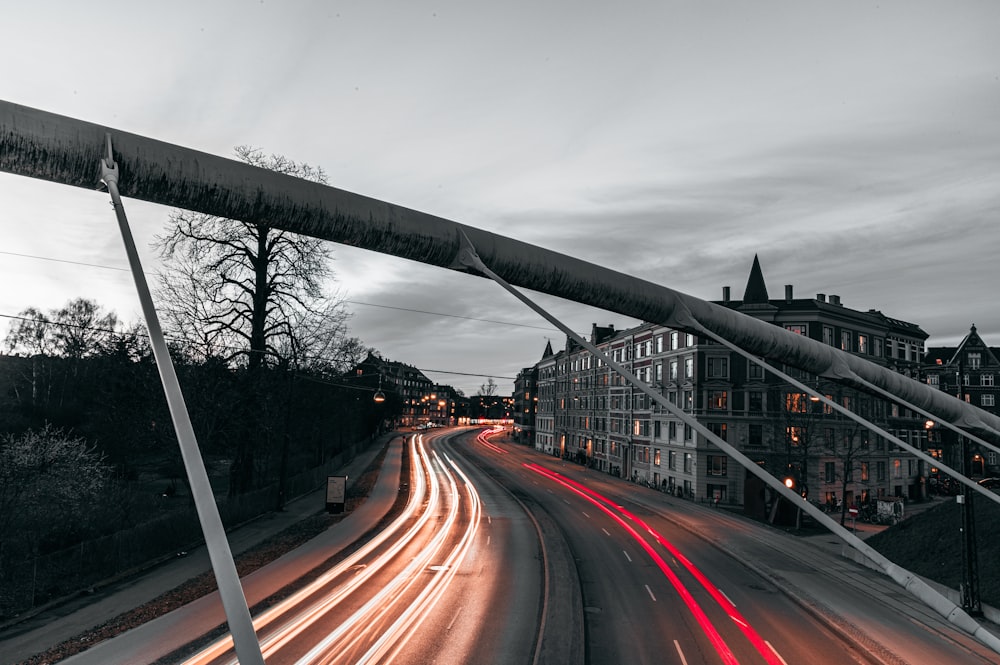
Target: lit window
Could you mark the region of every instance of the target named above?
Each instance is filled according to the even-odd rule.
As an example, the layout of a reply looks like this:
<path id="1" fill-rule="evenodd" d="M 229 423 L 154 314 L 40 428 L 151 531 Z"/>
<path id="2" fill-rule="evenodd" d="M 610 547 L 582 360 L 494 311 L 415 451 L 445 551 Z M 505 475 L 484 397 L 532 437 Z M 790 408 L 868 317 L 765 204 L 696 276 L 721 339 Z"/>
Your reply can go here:
<path id="1" fill-rule="evenodd" d="M 707 455 L 707 475 L 712 476 L 727 476 L 727 464 L 728 458 L 723 455 Z"/>
<path id="2" fill-rule="evenodd" d="M 727 391 L 712 391 L 710 398 L 710 408 L 719 410 L 723 410 L 727 408 Z"/>
<path id="3" fill-rule="evenodd" d="M 862 354 L 866 354 L 869 352 L 868 345 L 868 336 L 866 335 L 859 334 L 857 339 L 858 343 L 857 351 Z"/>
<path id="4" fill-rule="evenodd" d="M 808 336 L 808 330 L 807 325 L 803 324 L 785 324 L 785 329 L 796 334 L 804 336 Z"/>
<path id="5" fill-rule="evenodd" d="M 842 330 L 841 335 L 841 349 L 848 352 L 853 351 L 852 336 L 852 332 L 849 330 Z"/>

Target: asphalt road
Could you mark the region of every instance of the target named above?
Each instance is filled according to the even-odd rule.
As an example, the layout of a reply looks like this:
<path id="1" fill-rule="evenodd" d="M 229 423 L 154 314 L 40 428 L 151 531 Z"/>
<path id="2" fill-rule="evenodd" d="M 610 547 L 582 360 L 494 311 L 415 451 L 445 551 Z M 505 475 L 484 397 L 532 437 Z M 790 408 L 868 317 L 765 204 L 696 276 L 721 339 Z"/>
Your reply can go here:
<path id="1" fill-rule="evenodd" d="M 890 663 L 996 663 L 998 656 L 951 626 L 880 575 L 817 549 L 807 542 L 723 511 L 667 496 L 494 438 L 489 445 L 470 443 L 464 455 L 507 486 L 536 500 L 540 508 L 553 516 L 575 557 L 582 591 L 587 663 L 821 663 L 881 662 Z M 610 499 L 605 503 L 588 501 L 588 489 Z M 524 465 L 539 465 L 549 471 L 535 472 Z"/>
<path id="2" fill-rule="evenodd" d="M 404 513 L 365 546 L 255 621 L 268 663 L 356 662 L 561 664 L 676 663 L 808 664 L 881 663 L 996 663 L 998 656 L 956 630 L 885 578 L 810 543 L 727 512 L 675 498 L 469 430 L 437 430 L 412 439 L 411 499 Z M 148 663 L 159 659 L 219 622 L 219 600 L 210 596 L 66 661 L 76 663 Z M 347 520 L 295 553 L 257 571 L 245 581 L 249 598 L 264 597 L 362 534 Z M 399 482 L 399 455 L 390 455 L 366 510 L 384 511 Z M 224 639 L 185 663 L 233 663 L 231 647 Z"/>

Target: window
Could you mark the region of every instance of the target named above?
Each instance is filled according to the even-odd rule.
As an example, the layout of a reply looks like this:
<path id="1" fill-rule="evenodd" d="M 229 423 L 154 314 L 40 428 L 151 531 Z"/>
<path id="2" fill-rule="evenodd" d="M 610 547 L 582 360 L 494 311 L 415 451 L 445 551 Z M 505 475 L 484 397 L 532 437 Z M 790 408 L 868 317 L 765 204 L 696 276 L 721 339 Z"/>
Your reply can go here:
<path id="1" fill-rule="evenodd" d="M 930 375 L 927 379 L 927 383 L 932 386 L 939 386 L 939 376 L 935 374 L 936 375 Z"/>
<path id="2" fill-rule="evenodd" d="M 708 378 L 726 378 L 729 376 L 728 367 L 729 358 L 719 357 L 707 358 L 707 374 Z"/>
<path id="3" fill-rule="evenodd" d="M 653 460 L 654 465 L 659 466 L 661 465 L 661 453 L 660 449 L 654 449 L 654 462 Z"/>
<path id="4" fill-rule="evenodd" d="M 874 338 L 873 343 L 873 355 L 877 357 L 883 357 L 883 340 L 880 338 Z"/>
<path id="5" fill-rule="evenodd" d="M 684 466 L 683 471 L 686 473 L 691 473 L 693 468 L 693 461 L 691 453 L 685 453 L 684 456 L 684 463 L 683 461 Z"/>
<path id="6" fill-rule="evenodd" d="M 684 424 L 684 442 L 691 442 L 693 435 L 691 426 L 688 424 Z"/>
<path id="7" fill-rule="evenodd" d="M 991 374 L 984 374 L 980 376 L 981 385 L 990 387 L 994 386 L 994 376 Z"/>
<path id="8" fill-rule="evenodd" d="M 762 413 L 764 410 L 764 393 L 760 391 L 752 391 L 748 393 L 748 410 L 752 413 Z"/>
<path id="9" fill-rule="evenodd" d="M 858 344 L 857 349 L 858 353 L 866 354 L 869 352 L 868 345 L 868 336 L 866 335 L 859 334 L 857 340 Z"/>
<path id="10" fill-rule="evenodd" d="M 893 478 L 897 479 L 902 478 L 902 459 L 892 459 L 893 469 Z"/>
<path id="11" fill-rule="evenodd" d="M 824 482 L 829 483 L 834 482 L 836 478 L 835 471 L 835 462 L 824 462 Z"/>
<path id="12" fill-rule="evenodd" d="M 981 405 L 985 407 L 993 407 L 995 404 L 994 394 L 985 394 L 981 396 Z"/>
<path id="13" fill-rule="evenodd" d="M 663 335 L 658 335 L 655 339 L 655 347 L 656 353 L 662 353 L 664 349 L 663 340 Z"/>
<path id="14" fill-rule="evenodd" d="M 799 446 L 803 441 L 805 432 L 805 428 L 796 426 L 786 427 L 786 435 L 788 440 L 792 446 Z"/>
<path id="15" fill-rule="evenodd" d="M 750 424 L 749 427 L 748 442 L 748 446 L 755 447 L 759 447 L 763 446 L 763 426 L 759 424 Z"/>
<path id="16" fill-rule="evenodd" d="M 861 481 L 865 482 L 869 481 L 869 462 L 865 461 L 862 461 L 860 467 L 861 465 Z"/>
<path id="17" fill-rule="evenodd" d="M 876 464 L 876 469 L 877 481 L 886 481 L 886 461 L 877 461 Z"/>
<path id="18" fill-rule="evenodd" d="M 672 451 L 668 451 L 668 469 L 672 470 L 676 470 L 676 458 L 677 456 L 676 451 L 670 450 Z"/>
<path id="19" fill-rule="evenodd" d="M 823 343 L 830 346 L 835 346 L 834 328 L 830 326 L 823 326 Z"/>
<path id="20" fill-rule="evenodd" d="M 663 367 L 662 363 L 656 363 L 655 367 L 654 378 L 655 383 L 662 383 L 663 379 Z"/>
<path id="21" fill-rule="evenodd" d="M 675 350 L 679 348 L 679 333 L 675 331 L 670 333 L 670 349 Z"/>
<path id="22" fill-rule="evenodd" d="M 709 423 L 707 426 L 710 431 L 724 441 L 727 441 L 727 435 L 728 429 L 726 423 Z"/>
<path id="23" fill-rule="evenodd" d="M 721 476 L 723 477 L 727 475 L 727 462 L 728 458 L 724 455 L 707 455 L 707 475 L 712 476 Z"/>
<path id="24" fill-rule="evenodd" d="M 694 406 L 693 395 L 693 391 L 689 390 L 685 390 L 683 393 L 683 403 L 682 408 L 689 411 L 693 410 Z"/>
<path id="25" fill-rule="evenodd" d="M 672 441 L 677 439 L 677 421 L 668 421 L 668 440 Z"/>
<path id="26" fill-rule="evenodd" d="M 981 364 L 981 354 L 977 352 L 969 352 L 967 355 L 967 365 L 969 369 L 975 370 L 980 368 Z"/>
<path id="27" fill-rule="evenodd" d="M 764 369 L 762 365 L 758 363 L 751 360 L 748 366 L 748 379 L 753 380 L 762 380 L 764 376 Z"/>
<path id="28" fill-rule="evenodd" d="M 694 377 L 694 360 L 693 356 L 687 356 L 684 360 L 684 379 L 690 379 Z"/>
<path id="29" fill-rule="evenodd" d="M 841 335 L 841 344 L 840 348 L 845 351 L 849 352 L 854 350 L 852 342 L 852 331 L 848 330 L 842 330 Z"/>
<path id="30" fill-rule="evenodd" d="M 806 393 L 794 393 L 790 392 L 786 394 L 786 403 L 785 407 L 786 411 L 796 413 L 803 413 L 807 412 L 810 401 Z"/>
<path id="31" fill-rule="evenodd" d="M 723 390 L 724 391 L 712 391 L 710 395 L 709 404 L 709 409 L 723 410 L 727 409 L 727 398 L 728 392 Z"/>
<path id="32" fill-rule="evenodd" d="M 677 381 L 678 377 L 678 370 L 679 362 L 676 358 L 669 361 L 669 379 L 672 381 Z"/>
<path id="33" fill-rule="evenodd" d="M 690 347 L 695 346 L 695 336 L 692 334 L 685 334 L 685 346 Z"/>
<path id="34" fill-rule="evenodd" d="M 804 336 L 808 336 L 807 331 L 808 333 L 807 325 L 803 324 L 787 324 L 783 327 L 787 330 L 796 334 Z"/>

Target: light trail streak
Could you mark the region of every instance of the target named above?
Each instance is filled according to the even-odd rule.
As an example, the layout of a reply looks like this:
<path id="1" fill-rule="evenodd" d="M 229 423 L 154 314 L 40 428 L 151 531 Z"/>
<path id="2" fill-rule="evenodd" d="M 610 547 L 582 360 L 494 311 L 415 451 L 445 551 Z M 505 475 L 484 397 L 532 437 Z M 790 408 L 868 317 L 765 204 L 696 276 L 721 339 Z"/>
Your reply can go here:
<path id="1" fill-rule="evenodd" d="M 639 533 L 620 516 L 615 514 L 612 509 L 587 493 L 573 486 L 570 481 L 559 474 L 536 464 L 524 464 L 528 468 L 560 484 L 589 501 L 604 512 L 630 534 L 642 548 L 654 561 L 677 592 L 718 654 L 726 665 L 739 665 L 737 659 L 700 606 L 680 580 L 663 559 Z"/>
<path id="2" fill-rule="evenodd" d="M 402 515 L 375 539 L 303 589 L 258 617 L 258 627 L 270 627 L 260 645 L 268 661 L 310 632 L 315 632 L 321 621 L 354 592 L 364 592 L 364 584 L 399 558 L 405 547 L 415 545 L 420 535 L 428 535 L 430 541 L 386 583 L 379 582 L 379 588 L 355 611 L 299 658 L 296 665 L 342 662 L 347 658 L 356 663 L 390 662 L 400 653 L 446 592 L 474 543 L 482 515 L 480 498 L 471 481 L 451 459 L 444 460 L 434 451 L 432 460 L 420 435 L 410 440 L 411 457 L 418 461 L 414 466 L 414 490 Z M 229 636 L 214 643 L 186 663 L 191 664 L 219 662 L 234 663 Z M 353 574 L 317 600 L 308 600 L 352 570 Z M 462 518 L 467 518 L 455 544 L 456 530 Z M 384 549 L 373 561 L 376 548 Z M 456 479 L 460 477 L 464 492 Z"/>
<path id="3" fill-rule="evenodd" d="M 414 490 L 402 514 L 388 527 L 365 546 L 303 589 L 258 617 L 256 623 L 258 631 L 283 616 L 283 624 L 264 638 L 261 643 L 266 657 L 270 657 L 304 632 L 377 573 L 427 526 L 436 513 L 435 508 L 441 504 L 440 483 L 425 450 L 421 436 L 417 447 L 417 437 L 412 437 L 410 443 L 411 456 L 420 461 L 415 467 Z M 360 561 L 394 537 L 426 502 L 427 506 L 416 522 L 403 534 L 392 541 L 391 547 L 374 561 L 359 568 L 356 573 L 331 593 L 288 619 L 287 615 L 299 604 L 347 571 L 358 566 Z M 186 662 L 190 664 L 209 663 L 231 652 L 232 645 L 231 636 L 225 636 Z M 458 502 L 454 500 L 451 512 L 451 521 L 445 523 L 434 540 L 439 545 L 425 550 L 428 556 L 420 557 L 420 563 L 409 565 L 400 578 L 417 578 L 415 569 L 429 560 L 446 536 L 458 510 Z M 360 617 L 356 615 L 337 631 L 335 637 L 344 635 L 353 624 L 359 623 Z M 366 606 L 370 611 L 384 600 L 390 590 L 379 594 L 375 602 L 369 602 Z M 364 621 L 367 628 L 372 621 Z M 438 460 L 438 466 L 444 468 L 443 464 Z M 397 582 L 392 588 L 400 587 Z M 236 663 L 231 659 L 225 662 Z"/>
<path id="4" fill-rule="evenodd" d="M 501 454 L 508 454 L 508 451 L 499 447 L 488 440 L 489 436 L 496 433 L 496 430 L 483 430 L 476 437 L 478 442 L 490 449 Z"/>
<path id="5" fill-rule="evenodd" d="M 546 472 L 542 474 L 548 476 L 592 501 L 602 503 L 616 510 L 643 529 L 672 554 L 706 590 L 739 628 L 769 665 L 782 665 L 783 661 L 742 615 L 728 597 L 715 585 L 685 556 L 670 542 L 643 520 L 615 502 L 578 482 L 539 466 Z M 525 465 L 531 468 L 538 465 Z"/>
<path id="6" fill-rule="evenodd" d="M 468 477 L 459 468 L 451 458 L 446 458 L 457 474 L 461 476 L 466 487 L 471 505 L 472 515 L 461 540 L 448 557 L 442 570 L 437 573 L 431 583 L 423 591 L 417 601 L 413 602 L 390 629 L 386 631 L 377 643 L 360 659 L 357 663 L 383 662 L 394 662 L 396 657 L 421 624 L 430 614 L 454 578 L 462 562 L 473 544 L 481 516 L 481 504 L 478 494 Z M 457 498 L 458 493 L 453 476 L 449 473 L 449 480 Z"/>

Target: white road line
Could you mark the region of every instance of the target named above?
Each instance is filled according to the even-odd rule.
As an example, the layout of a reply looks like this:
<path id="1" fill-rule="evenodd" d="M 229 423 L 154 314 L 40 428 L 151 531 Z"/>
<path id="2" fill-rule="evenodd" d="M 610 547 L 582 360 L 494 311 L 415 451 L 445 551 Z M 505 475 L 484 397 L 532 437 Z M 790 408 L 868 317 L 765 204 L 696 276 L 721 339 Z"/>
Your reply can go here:
<path id="1" fill-rule="evenodd" d="M 569 501 L 565 499 L 563 499 L 564 503 L 568 504 L 566 505 L 571 505 Z"/>
<path id="2" fill-rule="evenodd" d="M 623 552 L 629 562 L 633 561 L 632 560 L 628 554 L 627 551 L 623 550 Z"/>
<path id="3" fill-rule="evenodd" d="M 656 598 L 652 591 L 648 585 L 644 585 L 649 595 L 654 602 L 656 601 Z"/>
<path id="4" fill-rule="evenodd" d="M 487 545 L 488 547 L 491 543 L 491 537 L 489 534 L 487 537 Z"/>
<path id="5" fill-rule="evenodd" d="M 783 665 L 787 665 L 787 663 L 781 655 L 777 651 L 775 648 L 769 641 L 765 640 L 765 644 L 769 647 L 776 657 L 780 660 Z"/>
<path id="6" fill-rule="evenodd" d="M 602 530 L 606 535 L 611 536 L 610 532 L 605 528 L 602 528 Z"/>
<path id="7" fill-rule="evenodd" d="M 735 603 L 729 598 L 721 588 L 717 588 L 717 589 L 722 596 L 725 597 L 728 602 L 734 607 L 735 607 Z"/>
<path id="8" fill-rule="evenodd" d="M 675 647 L 677 651 L 681 661 L 682 665 L 688 665 L 686 659 L 678 641 L 674 640 Z"/>
<path id="9" fill-rule="evenodd" d="M 589 518 L 591 517 L 586 511 L 582 511 L 582 513 L 585 517 Z"/>
<path id="10" fill-rule="evenodd" d="M 460 614 L 463 607 L 459 607 L 456 611 L 452 619 L 446 628 L 446 631 L 450 631 L 453 625 L 456 621 Z"/>
<path id="11" fill-rule="evenodd" d="M 489 515 L 487 515 L 488 524 L 491 524 L 491 516 Z"/>

